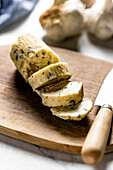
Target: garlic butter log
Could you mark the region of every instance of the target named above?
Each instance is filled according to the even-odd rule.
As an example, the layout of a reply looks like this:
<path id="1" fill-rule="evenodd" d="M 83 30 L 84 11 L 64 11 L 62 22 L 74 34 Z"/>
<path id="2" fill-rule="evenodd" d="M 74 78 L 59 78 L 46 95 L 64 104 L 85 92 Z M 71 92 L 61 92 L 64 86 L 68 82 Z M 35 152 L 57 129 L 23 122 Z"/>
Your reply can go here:
<path id="1" fill-rule="evenodd" d="M 50 109 L 53 115 L 54 115 L 62 119 L 67 120 L 74 120 L 78 121 L 82 119 L 87 115 L 88 115 L 88 114 L 91 110 L 93 105 L 91 100 L 87 99 L 83 99 L 81 102 L 72 107 L 73 106 L 64 107 L 60 107 L 52 108 Z"/>
<path id="2" fill-rule="evenodd" d="M 42 103 L 46 106 L 50 107 L 65 106 L 71 106 L 76 104 L 82 100 L 83 96 L 83 83 L 81 82 L 69 82 L 68 84 L 61 89 L 59 90 L 46 93 L 42 92 L 36 91 L 40 96 L 42 99 Z"/>
<path id="3" fill-rule="evenodd" d="M 86 27 L 87 31 L 95 35 L 98 39 L 102 40 L 106 40 L 112 37 L 113 35 L 113 4 L 112 0 L 97 0 L 91 8 L 87 9 L 86 10 L 85 15 L 85 19 Z"/>
<path id="4" fill-rule="evenodd" d="M 46 30 L 46 32 L 49 38 L 54 40 L 56 41 L 60 41 L 68 37 L 71 37 L 80 34 L 82 30 L 83 26 L 83 20 L 84 10 L 85 8 L 83 4 L 80 0 L 55 0 L 55 1 L 52 7 L 44 12 L 40 17 L 40 22 L 44 30 Z"/>
<path id="5" fill-rule="evenodd" d="M 24 78 L 27 82 L 28 80 L 28 78 L 35 72 L 51 64 L 59 62 L 59 58 L 57 54 L 51 49 L 41 40 L 36 38 L 33 35 L 27 34 L 26 35 L 19 37 L 17 42 L 14 44 L 13 45 L 11 50 L 10 55 L 18 70 Z"/>
<path id="6" fill-rule="evenodd" d="M 69 71 L 69 67 L 67 63 L 65 62 L 57 62 L 59 63 L 52 64 L 36 72 L 29 77 L 28 81 L 31 86 L 33 89 L 34 92 L 37 88 L 47 85 L 48 85 L 55 82 L 56 81 L 65 80 L 69 80 L 67 79 L 71 78 L 71 73 Z"/>

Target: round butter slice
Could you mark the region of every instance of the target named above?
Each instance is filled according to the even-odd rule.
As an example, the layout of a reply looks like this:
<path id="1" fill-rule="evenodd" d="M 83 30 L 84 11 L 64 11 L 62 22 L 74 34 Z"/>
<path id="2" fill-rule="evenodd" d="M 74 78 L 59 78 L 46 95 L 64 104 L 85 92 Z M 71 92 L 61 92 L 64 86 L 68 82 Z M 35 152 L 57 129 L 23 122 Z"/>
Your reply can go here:
<path id="1" fill-rule="evenodd" d="M 59 62 L 60 60 L 57 54 L 48 46 L 41 40 L 34 37 L 34 36 L 30 34 L 26 34 L 18 38 L 17 42 L 16 42 L 12 45 L 12 49 L 11 50 L 10 55 L 14 63 L 18 70 L 26 81 L 28 81 L 28 79 L 32 74 L 41 69 L 51 64 L 53 64 Z"/>
<path id="2" fill-rule="evenodd" d="M 69 107 L 61 107 L 51 108 L 51 110 L 52 114 L 62 119 L 67 120 L 74 120 L 78 121 L 82 119 L 87 115 L 88 115 L 91 110 L 93 105 L 91 100 L 87 99 L 83 99 L 83 101 L 82 101 L 78 104 L 77 104 L 73 107 L 67 106 Z"/>
<path id="3" fill-rule="evenodd" d="M 78 103 L 82 100 L 83 96 L 83 83 L 81 82 L 69 82 L 68 84 L 61 89 L 56 91 L 48 92 L 47 93 L 41 92 L 40 95 L 42 99 L 42 103 L 46 106 L 50 107 L 65 106 L 70 106 L 74 105 Z"/>
<path id="4" fill-rule="evenodd" d="M 63 80 L 67 80 L 71 78 L 71 73 L 69 71 L 69 67 L 67 63 L 65 62 L 57 62 L 59 63 L 52 64 L 36 72 L 29 77 L 28 81 L 31 86 L 33 89 L 33 91 L 37 90 L 40 87 L 51 84 L 55 82 L 57 83 L 58 81 Z"/>

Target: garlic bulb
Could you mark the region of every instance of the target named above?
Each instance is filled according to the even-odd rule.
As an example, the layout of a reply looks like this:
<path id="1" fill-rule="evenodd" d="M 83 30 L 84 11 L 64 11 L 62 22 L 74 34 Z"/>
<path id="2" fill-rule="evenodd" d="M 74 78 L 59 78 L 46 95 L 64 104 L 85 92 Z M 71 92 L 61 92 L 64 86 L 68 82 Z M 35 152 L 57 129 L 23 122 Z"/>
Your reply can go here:
<path id="1" fill-rule="evenodd" d="M 92 7 L 88 9 L 86 9 L 85 15 L 85 19 L 86 27 L 87 31 L 95 35 L 98 39 L 102 40 L 106 40 L 112 37 L 113 35 L 113 1 L 111 0 L 96 0 L 96 1 Z"/>
<path id="2" fill-rule="evenodd" d="M 49 38 L 54 40 L 56 41 L 60 41 L 68 37 L 70 37 L 78 34 L 82 31 L 83 25 L 83 16 L 85 8 L 83 4 L 80 0 L 55 0 L 53 6 L 42 14 L 39 19 L 42 26 L 46 31 Z"/>

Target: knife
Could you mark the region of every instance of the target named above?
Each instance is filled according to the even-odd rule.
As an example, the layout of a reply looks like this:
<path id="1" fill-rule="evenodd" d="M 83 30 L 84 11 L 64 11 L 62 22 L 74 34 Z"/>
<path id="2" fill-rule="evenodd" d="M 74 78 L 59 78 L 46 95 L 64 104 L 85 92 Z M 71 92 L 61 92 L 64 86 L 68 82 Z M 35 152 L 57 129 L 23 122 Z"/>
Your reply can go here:
<path id="1" fill-rule="evenodd" d="M 113 112 L 112 113 L 113 101 L 113 70 L 112 68 L 110 72 L 109 72 L 104 80 L 102 85 L 100 89 L 94 104 L 95 105 L 101 106 L 101 107 L 87 135 L 82 148 L 81 153 L 83 161 L 88 164 L 93 164 L 91 165 L 98 163 L 102 158 L 105 151 L 106 146 L 110 130 L 112 120 L 112 116 Z"/>

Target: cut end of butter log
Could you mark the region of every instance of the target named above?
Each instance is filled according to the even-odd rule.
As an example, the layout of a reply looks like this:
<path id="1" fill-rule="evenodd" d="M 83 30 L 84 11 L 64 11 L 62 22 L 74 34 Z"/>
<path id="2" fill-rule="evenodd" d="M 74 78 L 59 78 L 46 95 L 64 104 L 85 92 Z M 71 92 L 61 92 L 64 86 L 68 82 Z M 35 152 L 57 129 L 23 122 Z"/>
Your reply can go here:
<path id="1" fill-rule="evenodd" d="M 78 121 L 82 119 L 87 115 L 88 115 L 91 110 L 93 105 L 91 100 L 87 99 L 83 99 L 82 101 L 74 106 L 63 107 L 59 107 L 51 108 L 51 110 L 52 114 L 64 120 L 74 120 Z"/>
<path id="2" fill-rule="evenodd" d="M 65 62 L 57 62 L 59 63 L 52 64 L 38 71 L 31 75 L 29 79 L 28 80 L 29 83 L 33 89 L 33 91 L 37 90 L 38 88 L 46 85 L 53 84 L 54 82 L 63 81 L 63 80 L 65 81 L 71 78 L 71 73 L 70 73 L 68 64 Z"/>
<path id="3" fill-rule="evenodd" d="M 48 92 L 40 92 L 36 90 L 36 91 L 40 96 L 42 99 L 43 106 L 44 105 L 50 107 L 65 106 L 73 106 L 80 102 L 83 98 L 83 84 L 82 82 L 78 82 L 74 81 L 76 82 L 70 82 L 65 86 L 61 89 L 56 91 Z"/>
<path id="4" fill-rule="evenodd" d="M 34 36 L 30 34 L 26 34 L 24 35 L 19 37 L 17 41 L 12 46 L 12 48 L 10 54 L 11 58 L 16 66 L 18 70 L 26 81 L 28 81 L 28 79 L 32 74 L 41 69 L 51 64 L 53 64 L 59 62 L 60 60 L 57 54 L 48 46 L 41 40 L 34 37 Z"/>

